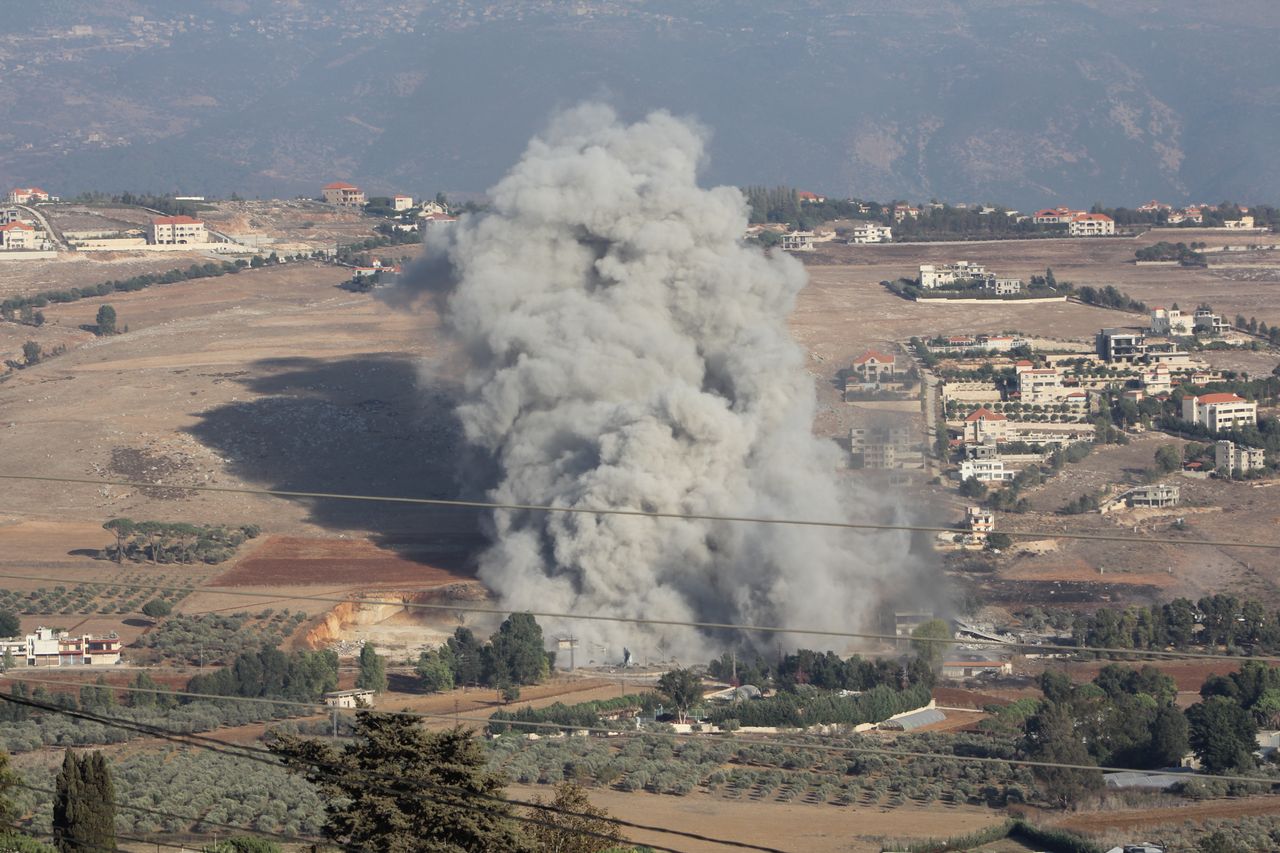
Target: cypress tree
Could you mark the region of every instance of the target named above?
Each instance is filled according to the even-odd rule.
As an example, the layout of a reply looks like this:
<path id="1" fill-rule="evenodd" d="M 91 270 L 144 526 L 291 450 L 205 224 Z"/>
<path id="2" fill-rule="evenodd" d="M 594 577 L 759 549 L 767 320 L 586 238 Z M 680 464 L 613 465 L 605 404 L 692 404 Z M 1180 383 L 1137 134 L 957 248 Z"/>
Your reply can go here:
<path id="1" fill-rule="evenodd" d="M 85 853 L 89 851 L 116 850 L 114 822 L 114 792 L 109 770 L 101 752 L 78 757 L 68 748 L 57 779 L 53 810 L 53 837 L 56 848 L 62 853 Z"/>

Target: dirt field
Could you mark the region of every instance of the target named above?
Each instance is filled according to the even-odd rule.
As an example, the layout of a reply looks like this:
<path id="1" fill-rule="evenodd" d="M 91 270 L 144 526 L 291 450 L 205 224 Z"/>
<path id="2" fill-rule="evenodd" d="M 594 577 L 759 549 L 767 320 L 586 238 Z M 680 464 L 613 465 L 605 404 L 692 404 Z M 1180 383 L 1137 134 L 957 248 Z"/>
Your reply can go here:
<path id="1" fill-rule="evenodd" d="M 1186 822 L 1202 823 L 1208 820 L 1235 819 L 1253 815 L 1274 814 L 1280 809 L 1280 797 L 1250 797 L 1238 800 L 1218 801 L 1171 806 L 1094 812 L 1074 813 L 1053 821 L 1054 825 L 1093 836 L 1102 835 L 1114 830 L 1126 830 L 1180 824 Z"/>
<path id="2" fill-rule="evenodd" d="M 247 558 L 240 560 L 232 570 L 211 580 L 210 585 L 220 587 L 304 584 L 360 585 L 373 583 L 380 584 L 433 586 L 472 579 L 470 574 L 459 573 L 465 548 L 456 548 L 452 554 L 447 549 L 454 547 L 451 542 L 428 539 L 417 549 L 409 552 L 413 558 L 378 546 L 367 540 L 318 540 L 313 538 L 273 536 L 269 538 Z"/>
<path id="3" fill-rule="evenodd" d="M 643 793 L 625 793 L 597 788 L 590 791 L 591 801 L 616 817 L 645 824 L 668 827 L 736 842 L 764 844 L 799 853 L 879 853 L 881 838 L 915 839 L 952 836 L 976 830 L 1003 820 L 1003 815 L 990 809 L 966 806 L 919 807 L 912 805 L 890 808 L 734 802 L 702 795 L 680 797 Z M 632 842 L 661 844 L 693 853 L 720 853 L 728 848 L 722 845 L 637 830 L 626 833 Z M 509 795 L 527 800 L 537 795 L 547 799 L 550 790 L 543 786 L 510 786 Z"/>

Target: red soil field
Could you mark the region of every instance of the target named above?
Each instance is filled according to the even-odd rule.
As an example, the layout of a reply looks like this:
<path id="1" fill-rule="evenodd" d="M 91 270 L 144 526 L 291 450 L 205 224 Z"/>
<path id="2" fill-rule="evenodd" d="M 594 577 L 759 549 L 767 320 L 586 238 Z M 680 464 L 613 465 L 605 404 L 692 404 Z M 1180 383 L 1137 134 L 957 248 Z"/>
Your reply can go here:
<path id="1" fill-rule="evenodd" d="M 422 563 L 394 551 L 382 548 L 365 539 L 319 539 L 285 536 L 272 536 L 226 573 L 210 581 L 211 587 L 275 586 L 325 584 L 366 586 L 384 584 L 430 587 L 473 580 L 472 576 L 463 569 L 464 560 L 458 553 L 422 554 Z M 427 550 L 425 546 L 416 550 L 420 553 Z"/>

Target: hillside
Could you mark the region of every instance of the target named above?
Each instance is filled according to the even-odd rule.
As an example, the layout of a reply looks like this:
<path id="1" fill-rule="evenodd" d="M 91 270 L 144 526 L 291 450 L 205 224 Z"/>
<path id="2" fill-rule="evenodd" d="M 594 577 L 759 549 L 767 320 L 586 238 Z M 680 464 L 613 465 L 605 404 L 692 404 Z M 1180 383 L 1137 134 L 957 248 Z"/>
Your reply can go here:
<path id="1" fill-rule="evenodd" d="M 1280 129 L 1280 97 L 1273 46 L 1280 22 L 1267 0 L 1246 0 L 1221 9 L 1182 0 L 1152 6 L 1138 1 L 908 0 L 892 4 L 860 0 L 637 2 L 606 0 L 579 3 L 376 0 L 126 0 L 111 4 L 58 0 L 9 12 L 0 42 L 0 183 L 38 183 L 62 194 L 87 189 L 264 195 L 310 194 L 332 176 L 356 180 L 374 191 L 479 193 L 495 180 L 553 109 L 590 97 L 606 98 L 631 115 L 659 107 L 699 116 L 714 132 L 709 181 L 789 184 L 860 196 L 1003 201 L 1023 208 L 1055 201 L 1259 201 L 1280 199 L 1280 167 L 1265 147 Z"/>

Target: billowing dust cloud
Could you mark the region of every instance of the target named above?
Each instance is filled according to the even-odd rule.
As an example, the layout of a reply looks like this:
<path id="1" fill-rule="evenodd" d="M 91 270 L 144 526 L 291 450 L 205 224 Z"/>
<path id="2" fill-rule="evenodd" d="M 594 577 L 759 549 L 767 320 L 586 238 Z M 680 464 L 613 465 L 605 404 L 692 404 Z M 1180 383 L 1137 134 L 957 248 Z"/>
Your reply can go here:
<path id="1" fill-rule="evenodd" d="M 844 520 L 846 512 L 834 472 L 842 463 L 834 444 L 814 437 L 815 389 L 802 351 L 789 335 L 785 321 L 806 278 L 800 262 L 780 252 L 768 255 L 741 242 L 748 216 L 744 198 L 735 187 L 700 188 L 695 180 L 706 142 L 702 128 L 661 111 L 626 125 L 607 106 L 585 105 L 556 117 L 491 193 L 492 212 L 464 218 L 430 252 L 421 269 L 445 268 L 444 321 L 463 346 L 469 371 L 458 415 L 468 441 L 495 459 L 500 479 L 488 496 L 497 502 L 718 515 Z M 501 511 L 494 518 L 493 543 L 480 557 L 479 575 L 507 607 L 602 615 L 856 630 L 874 602 L 875 582 L 890 572 L 907 543 L 902 536 L 747 523 Z M 624 644 L 652 659 L 662 650 L 706 659 L 714 647 L 738 641 L 730 636 L 703 637 L 688 629 L 577 622 L 548 627 L 586 640 L 579 658 L 617 659 Z M 794 637 L 782 644 L 829 645 L 814 637 Z M 773 646 L 778 637 L 749 638 Z"/>

